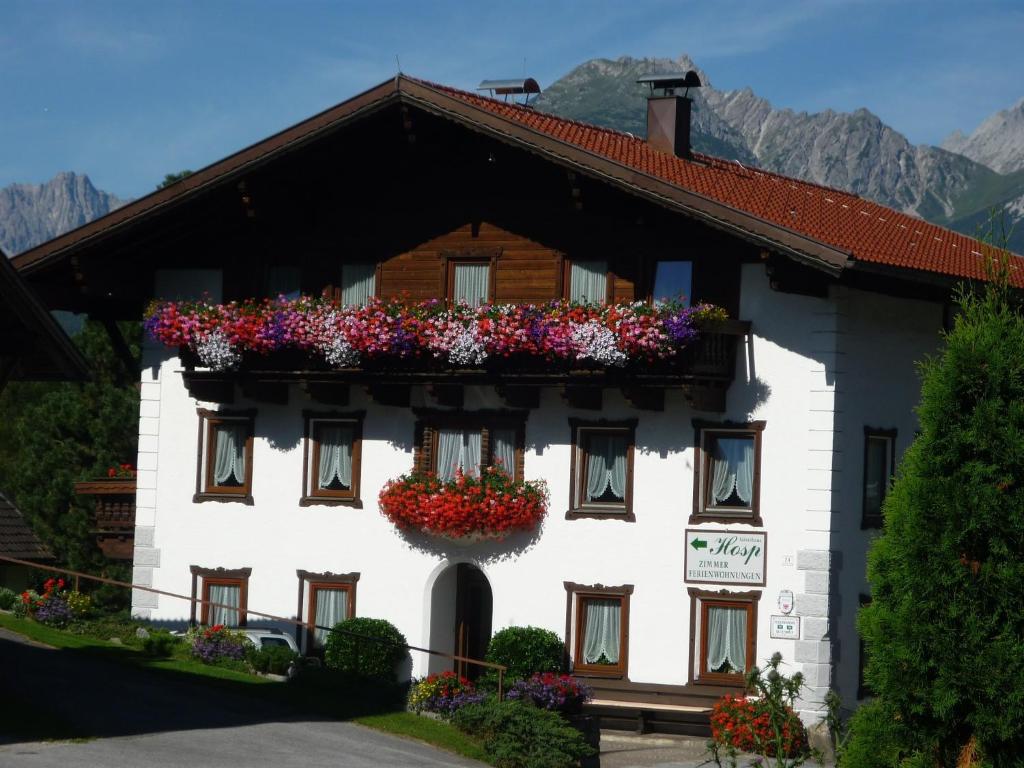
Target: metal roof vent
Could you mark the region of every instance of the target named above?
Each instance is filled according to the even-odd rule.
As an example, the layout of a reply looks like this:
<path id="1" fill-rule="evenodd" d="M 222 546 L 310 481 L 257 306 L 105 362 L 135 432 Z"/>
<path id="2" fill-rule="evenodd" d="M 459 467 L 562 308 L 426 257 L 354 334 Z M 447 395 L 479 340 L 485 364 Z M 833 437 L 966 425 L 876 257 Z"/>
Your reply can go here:
<path id="1" fill-rule="evenodd" d="M 678 89 L 684 89 L 683 97 L 688 97 L 689 88 L 703 87 L 697 72 L 693 70 L 684 72 L 661 74 L 649 74 L 643 75 L 635 82 L 649 85 L 651 95 L 662 95 L 667 96 L 676 95 Z M 655 89 L 662 90 L 662 94 L 655 94 Z"/>
<path id="2" fill-rule="evenodd" d="M 488 91 L 490 97 L 504 96 L 505 101 L 519 104 L 523 106 L 531 107 L 530 96 L 541 92 L 538 82 L 532 78 L 516 79 L 484 80 L 477 87 L 477 91 Z M 524 96 L 523 102 L 517 101 L 516 96 Z"/>

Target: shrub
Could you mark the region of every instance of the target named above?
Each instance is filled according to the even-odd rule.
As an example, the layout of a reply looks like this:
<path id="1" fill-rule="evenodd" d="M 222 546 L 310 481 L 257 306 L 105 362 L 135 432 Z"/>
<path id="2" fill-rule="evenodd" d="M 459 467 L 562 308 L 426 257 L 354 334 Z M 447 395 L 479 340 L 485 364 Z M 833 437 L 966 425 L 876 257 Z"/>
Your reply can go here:
<path id="1" fill-rule="evenodd" d="M 789 677 L 779 672 L 782 661 L 782 655 L 775 652 L 768 663 L 767 673 L 755 666 L 747 675 L 746 684 L 757 696 L 750 698 L 728 695 L 719 700 L 713 708 L 710 719 L 712 738 L 708 743 L 711 759 L 720 765 L 720 754 L 723 750 L 730 764 L 735 765 L 737 752 L 751 752 L 766 758 L 774 758 L 776 766 L 798 766 L 812 756 L 805 727 L 792 707 L 803 686 L 803 678 L 800 671 Z"/>
<path id="2" fill-rule="evenodd" d="M 397 681 L 396 666 L 407 656 L 405 636 L 387 620 L 362 617 L 352 617 L 336 624 L 328 636 L 325 647 L 325 662 L 328 667 L 357 677 L 372 678 L 390 682 Z"/>
<path id="3" fill-rule="evenodd" d="M 18 600 L 17 594 L 13 591 L 3 586 L 0 590 L 0 609 L 5 610 L 11 610 L 12 608 Z"/>
<path id="4" fill-rule="evenodd" d="M 487 697 L 483 694 L 476 692 L 475 686 L 467 679 L 449 670 L 440 674 L 433 674 L 414 683 L 409 694 L 409 703 L 414 712 L 427 711 L 449 716 L 460 708 L 469 704 L 480 703 Z"/>
<path id="5" fill-rule="evenodd" d="M 284 646 L 272 646 L 258 649 L 254 646 L 247 651 L 246 660 L 255 672 L 267 674 L 287 675 L 291 666 L 300 658 L 299 654 Z"/>
<path id="6" fill-rule="evenodd" d="M 77 619 L 88 616 L 92 608 L 92 601 L 90 597 L 77 591 L 73 590 L 67 593 L 65 597 L 73 617 Z"/>
<path id="7" fill-rule="evenodd" d="M 544 709 L 562 712 L 578 712 L 584 703 L 592 697 L 591 688 L 566 674 L 559 675 L 549 672 L 535 674 L 528 679 L 517 681 L 508 692 L 508 699 L 530 701 L 535 705 Z"/>
<path id="8" fill-rule="evenodd" d="M 582 758 L 593 754 L 593 749 L 587 745 L 582 734 L 571 726 L 557 713 L 538 708 L 527 702 L 489 699 L 481 703 L 468 705 L 457 710 L 452 717 L 452 723 L 460 729 L 480 739 L 489 761 L 500 768 L 569 768 L 578 765 Z"/>
<path id="9" fill-rule="evenodd" d="M 176 637 L 165 630 L 151 630 L 148 635 L 142 639 L 142 650 L 148 655 L 161 658 L 172 655 L 176 647 L 181 641 Z"/>
<path id="10" fill-rule="evenodd" d="M 528 678 L 537 672 L 565 672 L 564 663 L 565 653 L 563 641 L 559 636 L 550 630 L 529 626 L 510 626 L 495 633 L 491 639 L 485 657 L 486 661 L 504 665 L 508 668 L 504 678 L 507 683 Z M 496 672 L 488 671 L 480 680 L 481 687 L 496 687 L 497 679 Z"/>
<path id="11" fill-rule="evenodd" d="M 86 619 L 76 619 L 68 626 L 68 630 L 74 634 L 98 638 L 104 640 L 116 639 L 125 645 L 136 646 L 142 645 L 136 633 L 143 623 L 128 618 L 113 616 L 115 617 L 101 617 Z"/>
<path id="12" fill-rule="evenodd" d="M 196 628 L 190 632 L 192 644 L 192 655 L 207 664 L 219 663 L 223 660 L 240 661 L 244 659 L 247 641 L 243 634 L 228 629 L 223 625 L 215 625 L 208 628 Z"/>

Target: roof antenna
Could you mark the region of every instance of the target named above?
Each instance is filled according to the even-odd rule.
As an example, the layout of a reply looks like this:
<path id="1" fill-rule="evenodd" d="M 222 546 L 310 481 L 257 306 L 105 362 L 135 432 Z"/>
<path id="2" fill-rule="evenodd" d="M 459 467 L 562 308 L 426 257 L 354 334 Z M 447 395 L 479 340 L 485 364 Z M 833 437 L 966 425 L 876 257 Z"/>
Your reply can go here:
<path id="1" fill-rule="evenodd" d="M 397 71 L 396 75 L 397 74 L 402 74 L 402 72 L 399 57 L 397 53 L 395 55 Z"/>

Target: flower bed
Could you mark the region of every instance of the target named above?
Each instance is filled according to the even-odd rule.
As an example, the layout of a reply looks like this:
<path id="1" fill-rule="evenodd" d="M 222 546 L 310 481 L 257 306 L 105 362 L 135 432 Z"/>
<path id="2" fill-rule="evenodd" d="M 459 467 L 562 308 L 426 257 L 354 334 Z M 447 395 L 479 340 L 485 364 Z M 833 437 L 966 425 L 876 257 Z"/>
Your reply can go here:
<path id="1" fill-rule="evenodd" d="M 776 738 L 770 710 L 762 699 L 749 699 L 739 695 L 722 697 L 714 706 L 710 718 L 712 737 L 715 742 L 742 752 L 761 753 L 774 757 Z M 780 723 L 782 748 L 785 758 L 805 754 L 808 748 L 806 731 L 800 719 L 792 710 L 787 708 L 785 719 Z"/>
<path id="2" fill-rule="evenodd" d="M 365 306 L 343 307 L 329 299 L 305 296 L 300 298 L 226 303 L 155 301 L 146 310 L 145 328 L 152 337 L 168 346 L 189 348 L 205 366 L 218 371 L 238 367 L 245 353 L 266 354 L 284 351 L 301 351 L 319 364 L 334 368 L 350 368 L 370 363 L 421 360 L 458 368 L 485 366 L 508 358 L 533 359 L 587 368 L 614 367 L 671 360 L 680 350 L 697 338 L 702 327 L 727 318 L 724 311 L 707 303 L 688 308 L 680 303 L 585 305 L 556 301 L 543 305 L 487 305 L 475 308 L 462 304 L 451 307 L 437 300 L 413 304 L 397 300 L 373 300 Z"/>
<path id="3" fill-rule="evenodd" d="M 402 530 L 416 530 L 457 539 L 473 537 L 500 538 L 519 530 L 533 530 L 546 515 L 548 498 L 546 484 L 542 481 L 516 481 L 496 467 L 483 468 L 480 478 L 469 477 L 459 472 L 453 481 L 443 482 L 432 475 L 412 473 L 388 482 L 379 494 L 379 506 L 382 514 Z"/>
<path id="4" fill-rule="evenodd" d="M 203 662 L 210 664 L 225 660 L 242 661 L 245 657 L 247 646 L 247 641 L 241 633 L 229 630 L 223 625 L 215 625 L 207 628 L 196 628 L 190 632 L 192 647 L 192 655 Z"/>
<path id="5" fill-rule="evenodd" d="M 447 671 L 440 674 L 433 674 L 414 683 L 409 692 L 409 705 L 416 712 L 425 711 L 450 716 L 461 707 L 481 702 L 486 698 L 485 694 L 476 692 L 475 686 L 466 678 L 451 671 Z"/>
<path id="6" fill-rule="evenodd" d="M 18 614 L 30 617 L 41 623 L 60 628 L 66 627 L 73 619 L 86 615 L 91 607 L 91 598 L 76 591 L 65 591 L 65 581 L 61 578 L 49 578 L 44 583 L 44 591 L 41 595 L 31 590 L 21 593 L 21 604 L 15 607 Z"/>
<path id="7" fill-rule="evenodd" d="M 528 679 L 515 682 L 506 695 L 510 699 L 531 700 L 536 706 L 550 710 L 569 713 L 579 712 L 583 704 L 593 696 L 591 688 L 568 675 L 548 672 L 534 674 Z"/>

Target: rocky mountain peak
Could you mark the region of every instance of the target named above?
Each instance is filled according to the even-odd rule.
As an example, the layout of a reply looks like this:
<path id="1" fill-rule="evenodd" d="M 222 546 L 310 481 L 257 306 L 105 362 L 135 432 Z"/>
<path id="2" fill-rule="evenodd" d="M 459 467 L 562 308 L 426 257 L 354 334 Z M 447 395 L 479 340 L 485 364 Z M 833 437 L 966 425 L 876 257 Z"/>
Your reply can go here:
<path id="1" fill-rule="evenodd" d="M 1024 97 L 1009 108 L 995 113 L 988 118 L 969 136 L 957 130 L 944 140 L 942 147 L 948 150 L 962 154 L 1000 173 L 1010 173 L 1024 168 Z"/>

